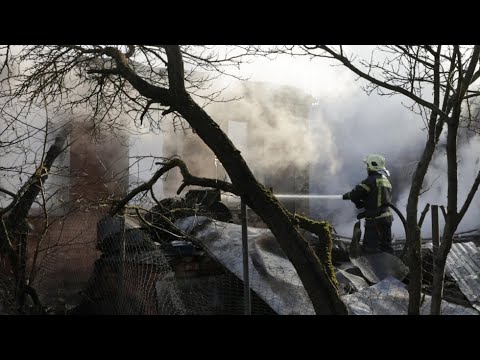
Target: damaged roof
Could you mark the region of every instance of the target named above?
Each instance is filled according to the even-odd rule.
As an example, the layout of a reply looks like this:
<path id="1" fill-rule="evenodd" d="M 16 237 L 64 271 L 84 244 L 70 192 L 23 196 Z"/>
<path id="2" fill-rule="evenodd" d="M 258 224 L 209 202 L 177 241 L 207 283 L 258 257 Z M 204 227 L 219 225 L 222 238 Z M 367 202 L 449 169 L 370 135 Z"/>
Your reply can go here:
<path id="1" fill-rule="evenodd" d="M 315 314 L 312 304 L 295 269 L 283 252 L 269 229 L 248 227 L 249 261 L 250 288 L 278 314 Z M 384 274 L 387 278 L 375 279 L 378 283 L 372 286 L 344 271 L 337 269 L 337 273 L 347 277 L 355 293 L 347 295 L 341 297 L 348 307 L 350 314 L 361 315 L 406 315 L 408 311 L 408 291 L 405 284 L 388 274 Z M 241 226 L 236 224 L 213 221 L 205 217 L 197 217 L 193 216 L 177 220 L 176 225 L 183 231 L 197 238 L 221 264 L 227 268 L 243 281 L 243 271 L 241 233 Z M 476 310 L 442 300 L 442 314 L 455 315 L 479 315 Z M 425 294 L 421 309 L 421 314 L 430 314 L 431 297 Z M 479 266 L 478 257 L 476 257 L 476 278 L 478 281 Z M 456 262 L 469 267 L 468 262 Z M 478 294 L 478 288 L 472 290 L 472 294 Z M 469 257 L 472 257 L 472 251 L 469 251 Z M 473 272 L 473 268 L 468 268 Z"/>

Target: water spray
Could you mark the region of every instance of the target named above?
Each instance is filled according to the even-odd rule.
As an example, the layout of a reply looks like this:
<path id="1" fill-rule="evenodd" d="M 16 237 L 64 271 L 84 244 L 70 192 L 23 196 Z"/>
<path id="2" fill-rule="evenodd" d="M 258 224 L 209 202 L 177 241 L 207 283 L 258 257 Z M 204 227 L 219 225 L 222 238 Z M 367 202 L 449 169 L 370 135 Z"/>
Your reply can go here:
<path id="1" fill-rule="evenodd" d="M 295 198 L 321 199 L 332 199 L 341 200 L 343 199 L 343 195 L 317 195 L 313 194 L 308 195 L 290 194 L 273 194 L 278 198 L 290 198 L 297 199 Z"/>

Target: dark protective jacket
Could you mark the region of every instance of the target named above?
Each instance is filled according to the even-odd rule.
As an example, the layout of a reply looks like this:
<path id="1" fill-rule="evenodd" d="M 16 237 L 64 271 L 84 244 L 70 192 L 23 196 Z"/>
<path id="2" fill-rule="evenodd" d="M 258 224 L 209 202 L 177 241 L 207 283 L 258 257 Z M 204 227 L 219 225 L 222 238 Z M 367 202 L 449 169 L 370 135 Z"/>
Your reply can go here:
<path id="1" fill-rule="evenodd" d="M 355 203 L 357 208 L 365 208 L 365 219 L 393 218 L 388 205 L 392 199 L 392 187 L 387 177 L 376 172 L 369 172 L 369 176 L 359 184 L 351 191 L 347 195 L 350 200 Z"/>

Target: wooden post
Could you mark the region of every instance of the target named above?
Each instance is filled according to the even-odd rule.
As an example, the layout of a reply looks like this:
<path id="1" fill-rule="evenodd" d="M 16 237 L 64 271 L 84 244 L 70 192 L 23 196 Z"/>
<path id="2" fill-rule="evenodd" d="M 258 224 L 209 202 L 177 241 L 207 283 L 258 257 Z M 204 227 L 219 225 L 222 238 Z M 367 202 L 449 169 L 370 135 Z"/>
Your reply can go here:
<path id="1" fill-rule="evenodd" d="M 248 240 L 247 213 L 246 205 L 242 196 L 241 201 L 241 210 L 242 232 L 242 243 L 243 265 L 244 294 L 245 311 L 245 315 L 251 315 L 251 302 L 250 295 L 249 272 L 249 263 Z"/>

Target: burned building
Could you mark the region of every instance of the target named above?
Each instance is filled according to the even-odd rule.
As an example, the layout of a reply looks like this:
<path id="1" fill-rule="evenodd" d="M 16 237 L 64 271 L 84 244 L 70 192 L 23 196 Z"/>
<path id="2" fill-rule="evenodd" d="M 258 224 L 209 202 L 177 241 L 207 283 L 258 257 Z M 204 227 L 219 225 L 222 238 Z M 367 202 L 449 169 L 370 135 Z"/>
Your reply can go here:
<path id="1" fill-rule="evenodd" d="M 92 272 L 94 261 L 99 255 L 96 245 L 96 224 L 108 210 L 112 199 L 124 196 L 128 188 L 128 150 L 127 137 L 110 133 L 100 133 L 95 139 L 92 135 L 90 124 L 87 122 L 74 124 L 68 137 L 69 145 L 53 167 L 46 186 L 49 192 L 48 209 L 48 219 L 40 208 L 33 208 L 28 218 L 33 228 L 30 233 L 28 247 L 29 270 L 33 272 L 33 285 L 38 291 L 42 299 L 58 305 L 74 302 Z"/>
<path id="2" fill-rule="evenodd" d="M 313 100 L 311 96 L 296 88 L 256 82 L 245 82 L 228 93 L 240 100 L 209 105 L 207 111 L 229 137 L 239 150 L 259 182 L 277 194 L 309 194 L 309 145 L 307 140 L 308 134 L 308 118 Z M 183 131 L 170 129 L 165 138 L 163 152 L 165 157 L 179 155 L 185 162 L 193 175 L 224 180 L 229 180 L 224 168 L 212 152 L 192 130 Z M 292 212 L 309 214 L 308 199 L 281 199 L 285 206 Z M 178 170 L 167 177 L 164 187 L 164 196 L 173 196 L 181 183 L 181 176 Z M 238 206 L 238 200 L 224 199 L 232 207 Z"/>

